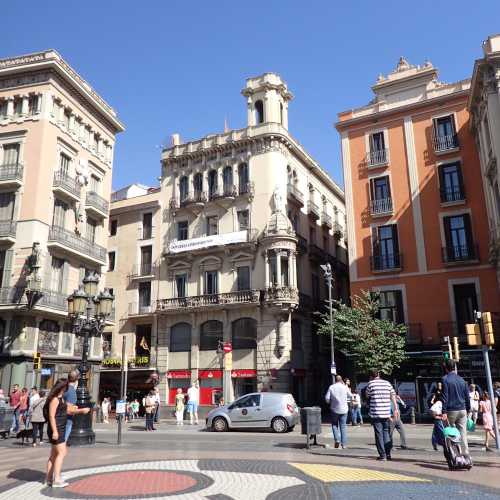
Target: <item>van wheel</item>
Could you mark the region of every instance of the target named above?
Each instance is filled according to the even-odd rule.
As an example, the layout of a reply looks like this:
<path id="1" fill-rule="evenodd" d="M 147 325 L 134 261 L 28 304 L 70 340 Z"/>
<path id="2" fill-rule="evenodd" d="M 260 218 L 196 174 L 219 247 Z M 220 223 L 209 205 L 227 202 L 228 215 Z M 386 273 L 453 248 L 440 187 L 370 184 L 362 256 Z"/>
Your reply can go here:
<path id="1" fill-rule="evenodd" d="M 294 431 L 294 427 L 296 426 L 291 426 L 289 427 L 288 428 L 288 432 L 292 432 Z"/>
<path id="2" fill-rule="evenodd" d="M 222 417 L 216 417 L 212 423 L 212 427 L 215 432 L 226 432 L 228 429 L 228 425 L 226 420 Z"/>
<path id="3" fill-rule="evenodd" d="M 271 426 L 272 430 L 277 433 L 283 433 L 287 432 L 288 428 L 288 424 L 286 420 L 282 417 L 277 417 L 273 419 Z"/>

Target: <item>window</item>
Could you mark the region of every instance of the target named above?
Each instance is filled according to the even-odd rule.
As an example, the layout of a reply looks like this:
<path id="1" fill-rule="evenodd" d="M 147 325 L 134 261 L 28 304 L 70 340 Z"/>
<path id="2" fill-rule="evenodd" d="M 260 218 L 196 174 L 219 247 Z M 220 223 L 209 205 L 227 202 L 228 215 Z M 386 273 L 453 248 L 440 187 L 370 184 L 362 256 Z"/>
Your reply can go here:
<path id="1" fill-rule="evenodd" d="M 70 169 L 71 158 L 65 154 L 61 153 L 60 155 L 59 170 L 62 175 L 67 176 L 69 175 Z"/>
<path id="2" fill-rule="evenodd" d="M 278 284 L 277 260 L 276 252 L 272 252 L 270 256 L 269 255 L 269 260 L 270 280 L 271 286 L 277 286 Z"/>
<path id="3" fill-rule="evenodd" d="M 204 294 L 207 295 L 213 295 L 218 293 L 218 271 L 205 271 Z"/>
<path id="4" fill-rule="evenodd" d="M 389 291 L 381 291 L 379 294 L 379 308 L 378 315 L 381 320 L 386 320 L 394 322 L 396 324 L 401 324 L 405 322 L 402 296 L 402 292 L 399 290 L 393 290 Z"/>
<path id="5" fill-rule="evenodd" d="M 194 175 L 193 182 L 193 186 L 195 194 L 195 201 L 200 201 L 202 192 L 203 192 L 203 176 L 201 173 L 197 173 Z"/>
<path id="6" fill-rule="evenodd" d="M 141 267 L 140 271 L 142 276 L 152 274 L 152 246 L 150 245 L 141 247 Z"/>
<path id="7" fill-rule="evenodd" d="M 118 220 L 116 219 L 112 219 L 110 222 L 110 236 L 114 236 L 117 234 Z"/>
<path id="8" fill-rule="evenodd" d="M 179 221 L 177 224 L 177 239 L 180 240 L 187 240 L 188 238 L 188 222 L 186 221 Z"/>
<path id="9" fill-rule="evenodd" d="M 280 101 L 280 121 L 281 125 L 284 125 L 283 116 L 283 105 Z"/>
<path id="10" fill-rule="evenodd" d="M 14 212 L 14 208 L 15 194 L 12 192 L 3 192 L 5 193 L 0 192 L 0 221 L 9 221 L 13 220 Z"/>
<path id="11" fill-rule="evenodd" d="M 461 166 L 459 162 L 442 165 L 439 166 L 440 198 L 442 203 L 448 203 L 457 201 L 461 201 L 465 199 Z"/>
<path id="12" fill-rule="evenodd" d="M 138 287 L 139 303 L 139 311 L 143 310 L 151 306 L 151 281 L 145 282 L 140 282 Z"/>
<path id="13" fill-rule="evenodd" d="M 19 116 L 22 115 L 22 99 L 20 98 L 15 98 L 14 101 L 14 114 L 15 116 Z"/>
<path id="14" fill-rule="evenodd" d="M 87 217 L 86 224 L 86 238 L 89 242 L 94 243 L 96 242 L 97 228 L 97 222 L 89 217 Z"/>
<path id="15" fill-rule="evenodd" d="M 234 350 L 243 349 L 255 349 L 257 345 L 257 321 L 252 318 L 241 318 L 232 322 L 232 346 Z"/>
<path id="16" fill-rule="evenodd" d="M 223 323 L 219 321 L 215 320 L 210 320 L 203 323 L 200 327 L 200 350 L 204 351 L 209 350 L 217 350 L 219 342 L 222 342 L 223 338 Z"/>
<path id="17" fill-rule="evenodd" d="M 289 286 L 289 260 L 287 255 L 283 256 L 283 254 L 280 258 L 281 260 L 280 264 L 281 272 L 281 285 L 284 286 Z"/>
<path id="18" fill-rule="evenodd" d="M 179 184 L 179 195 L 180 203 L 183 203 L 187 201 L 189 192 L 189 184 L 188 177 L 184 176 L 180 179 Z"/>
<path id="19" fill-rule="evenodd" d="M 235 408 L 242 408 L 259 407 L 260 405 L 261 396 L 257 394 L 251 394 L 253 395 L 244 396 L 239 399 L 233 403 L 232 407 Z"/>
<path id="20" fill-rule="evenodd" d="M 239 230 L 241 231 L 249 229 L 249 211 L 247 210 L 241 210 L 237 212 L 237 217 Z"/>
<path id="21" fill-rule="evenodd" d="M 217 181 L 217 171 L 215 170 L 211 170 L 208 175 L 209 193 L 209 198 L 211 199 L 217 195 L 218 184 Z"/>
<path id="22" fill-rule="evenodd" d="M 0 102 L 0 118 L 4 119 L 7 115 L 7 100 L 4 100 Z"/>
<path id="23" fill-rule="evenodd" d="M 151 353 L 151 337 L 152 325 L 137 325 L 135 335 L 135 355 L 138 357 L 149 357 Z"/>
<path id="24" fill-rule="evenodd" d="M 372 260 L 372 266 L 373 270 L 382 270 L 399 268 L 400 266 L 399 243 L 398 245 L 397 224 L 392 224 L 390 225 L 386 225 L 374 227 L 372 229 L 373 255 Z"/>
<path id="25" fill-rule="evenodd" d="M 69 110 L 65 110 L 64 113 L 64 125 L 67 130 L 71 129 L 70 128 L 70 118 L 71 114 Z"/>
<path id="26" fill-rule="evenodd" d="M 208 216 L 206 219 L 207 224 L 207 228 L 206 231 L 208 236 L 215 235 L 219 234 L 218 233 L 218 217 L 216 216 Z"/>
<path id="27" fill-rule="evenodd" d="M 243 163 L 238 166 L 238 178 L 239 190 L 239 194 L 244 194 L 249 192 L 249 172 L 247 163 Z"/>
<path id="28" fill-rule="evenodd" d="M 170 338 L 170 352 L 191 352 L 191 325 L 187 323 L 177 323 L 171 327 Z"/>
<path id="29" fill-rule="evenodd" d="M 114 271 L 115 267 L 116 253 L 115 251 L 110 251 L 112 252 L 108 252 L 108 271 Z"/>
<path id="30" fill-rule="evenodd" d="M 301 322 L 298 320 L 294 319 L 291 323 L 291 334 L 292 350 L 302 350 Z"/>
<path id="31" fill-rule="evenodd" d="M 433 127 L 434 133 L 434 147 L 437 152 L 453 149 L 458 147 L 458 143 L 453 114 L 448 116 L 442 117 L 434 119 Z"/>
<path id="32" fill-rule="evenodd" d="M 100 188 L 101 184 L 101 179 L 94 175 L 91 175 L 90 178 L 90 183 L 89 190 L 98 194 L 99 194 L 101 190 Z"/>
<path id="33" fill-rule="evenodd" d="M 148 239 L 152 238 L 152 213 L 144 213 L 142 219 L 142 239 Z"/>
<path id="34" fill-rule="evenodd" d="M 51 277 L 50 290 L 57 292 L 62 292 L 64 284 L 63 280 L 64 260 L 56 257 L 52 257 L 51 268 Z"/>
<path id="35" fill-rule="evenodd" d="M 311 244 L 315 244 L 316 242 L 316 228 L 312 226 L 310 226 L 309 231 L 309 243 Z"/>
<path id="36" fill-rule="evenodd" d="M 392 201 L 390 189 L 389 176 L 383 176 L 370 179 L 371 210 L 372 215 L 388 213 L 392 212 Z"/>
<path id="37" fill-rule="evenodd" d="M 237 290 L 240 291 L 249 290 L 250 288 L 250 267 L 248 266 L 241 266 L 237 267 Z"/>
<path id="38" fill-rule="evenodd" d="M 224 168 L 223 173 L 223 183 L 224 195 L 226 196 L 230 196 L 232 195 L 233 187 L 233 170 L 231 166 L 228 166 Z"/>
<path id="39" fill-rule="evenodd" d="M 5 266 L 6 255 L 6 251 L 4 250 L 0 250 L 0 289 L 3 285 L 3 278 Z"/>
<path id="40" fill-rule="evenodd" d="M 17 166 L 19 162 L 19 144 L 7 144 L 3 146 L 3 166 Z"/>
<path id="41" fill-rule="evenodd" d="M 40 97 L 37 95 L 31 95 L 29 96 L 28 107 L 28 111 L 30 115 L 35 115 L 38 111 L 39 101 Z"/>
<path id="42" fill-rule="evenodd" d="M 59 227 L 61 228 L 65 228 L 66 213 L 69 209 L 68 205 L 64 202 L 60 200 L 56 199 L 54 203 L 53 226 Z"/>
<path id="43" fill-rule="evenodd" d="M 175 276 L 175 289 L 176 297 L 179 298 L 183 298 L 187 296 L 187 274 L 183 273 L 185 274 L 179 274 Z"/>
<path id="44" fill-rule="evenodd" d="M 381 131 L 374 133 L 370 135 L 369 141 L 370 145 L 370 151 L 374 152 L 377 151 L 377 152 L 385 150 L 385 146 L 384 133 Z"/>
<path id="45" fill-rule="evenodd" d="M 468 214 L 444 217 L 443 221 L 446 243 L 446 247 L 444 253 L 444 258 L 445 262 L 450 262 L 468 260 L 476 258 L 476 254 L 475 247 L 473 243 L 470 215 Z"/>
<path id="46" fill-rule="evenodd" d="M 255 120 L 257 125 L 263 123 L 264 121 L 264 112 L 263 103 L 260 99 L 255 102 L 255 106 L 256 116 L 255 115 L 256 120 Z"/>

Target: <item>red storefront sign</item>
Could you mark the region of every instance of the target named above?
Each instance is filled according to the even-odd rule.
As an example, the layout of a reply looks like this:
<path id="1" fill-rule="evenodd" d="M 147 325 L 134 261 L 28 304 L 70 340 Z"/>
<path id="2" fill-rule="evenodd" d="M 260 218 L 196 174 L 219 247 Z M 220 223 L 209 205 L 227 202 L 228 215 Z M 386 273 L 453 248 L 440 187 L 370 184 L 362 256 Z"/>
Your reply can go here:
<path id="1" fill-rule="evenodd" d="M 232 351 L 232 343 L 228 342 L 225 342 L 224 345 L 223 349 L 225 353 L 233 352 Z"/>
<path id="2" fill-rule="evenodd" d="M 199 373 L 199 378 L 202 379 L 218 379 L 222 378 L 222 370 L 200 370 Z"/>
<path id="3" fill-rule="evenodd" d="M 257 375 L 257 371 L 252 369 L 239 369 L 237 370 L 232 370 L 232 375 L 231 373 L 232 378 L 255 378 Z"/>
<path id="4" fill-rule="evenodd" d="M 174 370 L 168 372 L 167 377 L 169 379 L 190 379 L 191 377 L 191 371 L 189 370 Z"/>

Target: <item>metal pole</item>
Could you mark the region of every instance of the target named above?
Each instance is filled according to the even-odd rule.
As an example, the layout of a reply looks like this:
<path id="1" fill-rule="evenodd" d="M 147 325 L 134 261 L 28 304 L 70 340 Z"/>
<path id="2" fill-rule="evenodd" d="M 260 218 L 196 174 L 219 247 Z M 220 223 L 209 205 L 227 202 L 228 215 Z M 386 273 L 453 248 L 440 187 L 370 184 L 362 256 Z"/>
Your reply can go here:
<path id="1" fill-rule="evenodd" d="M 125 334 L 122 339 L 122 354 L 121 373 L 120 394 L 120 398 L 123 398 L 124 384 L 124 369 L 125 357 L 126 343 L 126 339 Z M 122 415 L 121 412 L 118 416 L 118 429 L 117 444 L 120 445 L 122 444 Z"/>
<path id="2" fill-rule="evenodd" d="M 335 367 L 334 350 L 334 340 L 333 319 L 333 315 L 332 292 L 332 277 L 331 273 L 327 276 L 328 284 L 329 310 L 330 329 L 330 333 L 331 363 L 331 367 Z M 335 375 L 336 374 L 332 373 L 332 382 L 335 383 Z"/>

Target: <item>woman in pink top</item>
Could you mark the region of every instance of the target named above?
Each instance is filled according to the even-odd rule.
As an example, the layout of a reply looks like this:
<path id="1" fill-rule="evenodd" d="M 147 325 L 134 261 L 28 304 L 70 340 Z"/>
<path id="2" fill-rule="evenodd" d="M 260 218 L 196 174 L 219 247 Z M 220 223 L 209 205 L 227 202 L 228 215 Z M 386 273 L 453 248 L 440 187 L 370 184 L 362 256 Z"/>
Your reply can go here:
<path id="1" fill-rule="evenodd" d="M 495 435 L 493 431 L 493 420 L 491 403 L 489 395 L 487 391 L 483 391 L 482 401 L 480 402 L 479 409 L 482 414 L 483 425 L 485 432 L 485 447 L 486 451 L 490 451 L 489 440 L 491 435 L 495 441 Z"/>
<path id="2" fill-rule="evenodd" d="M 28 413 L 29 403 L 29 397 L 28 390 L 25 386 L 22 390 L 20 398 L 19 409 L 20 414 L 23 424 L 26 425 L 26 418 Z"/>

